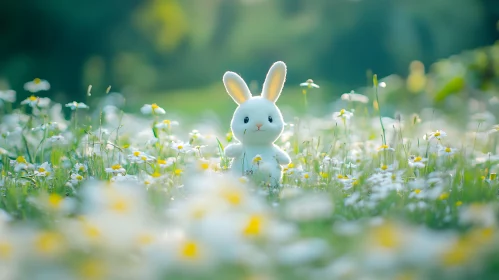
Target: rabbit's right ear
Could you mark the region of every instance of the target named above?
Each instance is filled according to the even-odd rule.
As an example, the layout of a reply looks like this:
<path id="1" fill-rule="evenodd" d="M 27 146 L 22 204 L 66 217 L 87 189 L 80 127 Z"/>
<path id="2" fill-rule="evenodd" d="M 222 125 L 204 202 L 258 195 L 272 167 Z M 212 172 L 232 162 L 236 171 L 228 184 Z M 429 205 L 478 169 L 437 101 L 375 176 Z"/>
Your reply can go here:
<path id="1" fill-rule="evenodd" d="M 237 74 L 229 71 L 224 74 L 223 79 L 224 84 L 227 92 L 233 99 L 237 104 L 241 104 L 252 97 L 251 93 L 247 85 L 243 79 Z"/>

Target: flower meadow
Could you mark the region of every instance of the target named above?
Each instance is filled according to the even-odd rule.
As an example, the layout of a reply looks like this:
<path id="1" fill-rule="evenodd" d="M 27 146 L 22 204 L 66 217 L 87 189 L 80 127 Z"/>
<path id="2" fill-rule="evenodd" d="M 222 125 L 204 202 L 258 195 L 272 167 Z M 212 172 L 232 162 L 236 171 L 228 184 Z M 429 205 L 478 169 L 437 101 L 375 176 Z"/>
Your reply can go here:
<path id="1" fill-rule="evenodd" d="M 493 112 L 477 110 L 465 116 L 466 121 L 457 124 L 437 109 L 413 106 L 413 111 L 389 116 L 380 114 L 385 104 L 378 96 L 391 86 L 390 80 L 380 83 L 374 75 L 373 86 L 363 93 L 351 92 L 343 94 L 336 103 L 338 108 L 323 116 L 284 114 L 285 130 L 276 143 L 291 156 L 292 162 L 283 168 L 283 180 L 278 187 L 248 174 L 233 176 L 227 171 L 231 163 L 224 153 L 224 147 L 235 142 L 228 127 L 205 123 L 186 124 L 180 119 L 171 119 L 170 108 L 151 103 L 143 105 L 139 112 L 124 112 L 121 94 L 109 92 L 92 107 L 78 101 L 63 105 L 42 95 L 51 87 L 48 81 L 36 79 L 26 84 L 24 89 L 33 95 L 15 105 L 17 94 L 15 90 L 1 91 L 0 153 L 1 157 L 0 198 L 0 279 L 495 279 L 499 278 L 498 177 L 499 162 L 498 149 L 499 125 Z M 322 89 L 310 79 L 303 83 L 304 105 L 309 106 L 307 95 Z M 261 160 L 258 156 L 252 159 L 257 168 Z"/>

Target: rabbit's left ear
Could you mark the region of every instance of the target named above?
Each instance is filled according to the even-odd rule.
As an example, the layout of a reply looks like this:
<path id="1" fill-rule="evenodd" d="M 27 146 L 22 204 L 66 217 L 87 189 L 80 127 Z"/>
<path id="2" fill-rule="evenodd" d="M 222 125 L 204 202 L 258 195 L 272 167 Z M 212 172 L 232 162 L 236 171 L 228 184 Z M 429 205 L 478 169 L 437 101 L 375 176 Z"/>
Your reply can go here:
<path id="1" fill-rule="evenodd" d="M 286 65 L 283 61 L 278 61 L 272 65 L 267 75 L 263 86 L 262 97 L 263 97 L 273 102 L 276 102 L 280 95 L 283 88 L 286 76 Z"/>

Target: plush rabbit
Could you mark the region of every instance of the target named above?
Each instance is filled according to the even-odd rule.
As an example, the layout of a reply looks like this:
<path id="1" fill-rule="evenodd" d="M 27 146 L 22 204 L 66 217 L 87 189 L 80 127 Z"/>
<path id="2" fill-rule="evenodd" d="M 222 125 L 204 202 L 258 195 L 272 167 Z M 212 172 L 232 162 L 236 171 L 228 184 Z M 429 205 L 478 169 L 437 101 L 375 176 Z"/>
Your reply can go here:
<path id="1" fill-rule="evenodd" d="M 282 170 L 281 165 L 288 165 L 291 161 L 289 155 L 274 144 L 283 131 L 284 123 L 282 115 L 275 103 L 279 97 L 285 81 L 286 73 L 286 64 L 280 61 L 273 64 L 267 74 L 263 87 L 261 96 L 253 96 L 245 82 L 238 74 L 229 71 L 224 74 L 223 81 L 227 92 L 239 106 L 235 111 L 231 123 L 231 128 L 233 135 L 240 143 L 228 145 L 225 149 L 226 156 L 233 159 L 231 170 L 238 176 L 256 176 L 275 186 L 279 184 L 282 177 Z"/>

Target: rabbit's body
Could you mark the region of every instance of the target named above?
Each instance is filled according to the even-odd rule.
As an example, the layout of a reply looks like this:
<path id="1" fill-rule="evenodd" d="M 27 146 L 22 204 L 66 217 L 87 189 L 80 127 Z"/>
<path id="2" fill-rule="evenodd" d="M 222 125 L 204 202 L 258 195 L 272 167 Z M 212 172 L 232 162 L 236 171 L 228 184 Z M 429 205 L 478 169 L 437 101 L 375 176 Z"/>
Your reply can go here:
<path id="1" fill-rule="evenodd" d="M 230 157 L 234 157 L 231 168 L 231 171 L 238 176 L 260 176 L 264 180 L 269 179 L 271 183 L 279 183 L 282 177 L 282 169 L 281 164 L 289 164 L 290 161 L 285 152 L 275 145 L 274 144 L 268 145 L 251 145 L 233 144 L 226 147 L 226 154 Z"/>
<path id="2" fill-rule="evenodd" d="M 282 177 L 282 165 L 290 164 L 290 157 L 274 143 L 283 131 L 284 123 L 282 115 L 275 103 L 279 96 L 284 84 L 286 73 L 286 65 L 282 62 L 276 62 L 270 69 L 266 78 L 261 96 L 252 96 L 244 80 L 234 72 L 226 72 L 223 79 L 227 91 L 237 104 L 239 104 L 232 118 L 231 127 L 234 137 L 242 143 L 232 144 L 226 147 L 225 152 L 229 158 L 234 158 L 231 168 L 232 172 L 240 176 L 249 176 L 266 181 L 274 185 L 279 184 Z"/>

